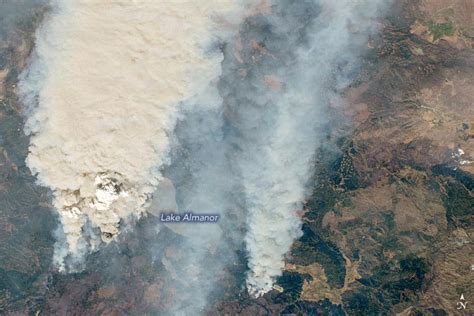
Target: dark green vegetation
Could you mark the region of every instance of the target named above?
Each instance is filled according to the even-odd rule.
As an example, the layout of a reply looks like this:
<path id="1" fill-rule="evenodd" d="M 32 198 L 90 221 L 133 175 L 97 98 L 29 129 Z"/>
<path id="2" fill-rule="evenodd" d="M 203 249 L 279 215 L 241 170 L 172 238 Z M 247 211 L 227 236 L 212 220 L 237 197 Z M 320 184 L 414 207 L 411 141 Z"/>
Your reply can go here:
<path id="1" fill-rule="evenodd" d="M 474 214 L 474 197 L 470 191 L 464 186 L 461 183 L 454 181 L 447 180 L 444 187 L 446 194 L 442 197 L 446 208 L 446 216 L 448 221 L 448 225 L 452 227 L 466 227 L 470 226 L 474 224 L 473 220 Z"/>
<path id="2" fill-rule="evenodd" d="M 470 191 L 474 190 L 474 176 L 466 172 L 454 167 L 446 165 L 436 165 L 431 168 L 431 170 L 434 175 L 449 176 L 453 178 L 463 185 L 466 189 Z"/>
<path id="3" fill-rule="evenodd" d="M 446 216 L 448 224 L 451 228 L 462 227 L 466 227 L 474 225 L 474 196 L 473 192 L 474 188 L 474 177 L 468 173 L 446 165 L 438 165 L 431 168 L 433 175 L 438 176 L 442 185 L 443 199 L 444 205 L 446 209 Z"/>
<path id="4" fill-rule="evenodd" d="M 345 190 L 356 190 L 359 186 L 358 173 L 353 164 L 352 155 L 358 152 L 352 147 L 344 153 L 341 158 L 337 159 L 334 164 L 333 168 L 337 171 L 333 178 L 334 183 Z"/>
<path id="5" fill-rule="evenodd" d="M 275 303 L 283 302 L 296 301 L 299 297 L 301 293 L 304 279 L 311 280 L 311 276 L 307 275 L 303 275 L 298 273 L 285 271 L 282 276 L 278 277 L 277 284 L 281 286 L 284 290 L 283 292 L 277 295 L 274 299 Z"/>
<path id="6" fill-rule="evenodd" d="M 343 257 L 335 245 L 329 241 L 325 240 L 319 235 L 306 223 L 303 227 L 303 236 L 299 239 L 298 246 L 293 249 L 292 254 L 293 258 L 292 263 L 300 265 L 309 265 L 315 262 L 320 263 L 324 268 L 327 274 L 331 276 L 327 282 L 332 286 L 338 288 L 343 287 L 345 275 L 344 259 Z"/>
<path id="7" fill-rule="evenodd" d="M 288 305 L 281 313 L 281 315 L 314 315 L 341 316 L 345 314 L 341 306 L 332 304 L 328 299 L 318 302 L 300 301 L 293 304 Z"/>
<path id="8" fill-rule="evenodd" d="M 424 281 L 426 273 L 429 273 L 429 267 L 425 260 L 421 258 L 411 256 L 399 261 L 391 261 L 383 264 L 374 270 L 374 274 L 370 277 L 361 279 L 358 281 L 365 286 L 356 291 L 346 293 L 343 298 L 344 302 L 344 308 L 349 315 L 379 315 L 388 314 L 392 306 L 404 302 L 410 302 L 415 301 Z"/>
<path id="9" fill-rule="evenodd" d="M 356 288 L 343 294 L 343 306 L 331 304 L 328 300 L 316 302 L 295 301 L 295 295 L 298 291 L 303 278 L 298 278 L 293 274 L 284 276 L 278 284 L 282 286 L 288 294 L 279 296 L 280 300 L 285 297 L 288 305 L 282 313 L 295 313 L 299 315 L 380 315 L 389 314 L 394 305 L 416 301 L 426 276 L 430 269 L 429 265 L 425 259 L 411 255 L 401 258 L 397 256 L 386 263 L 382 253 L 374 253 L 374 260 L 380 263 L 372 272 L 370 276 L 363 277 Z M 323 266 L 328 277 L 328 284 L 333 288 L 339 288 L 343 286 L 346 272 L 343 258 L 340 251 L 332 240 L 330 233 L 320 225 L 323 215 L 333 208 L 335 201 L 341 200 L 344 194 L 338 191 L 340 180 L 348 168 L 342 163 L 344 156 L 334 159 L 332 172 L 318 175 L 318 182 L 323 184 L 316 188 L 312 199 L 308 201 L 306 217 L 312 221 L 303 224 L 303 235 L 298 241 L 297 246 L 293 249 L 290 261 L 295 264 L 306 265 L 316 262 Z M 382 245 L 382 249 L 402 253 L 401 246 L 398 242 L 399 236 L 395 229 L 394 215 L 391 211 L 382 214 L 383 222 L 379 222 L 378 227 L 367 228 L 370 235 Z M 358 227 L 364 222 L 361 221 L 347 222 L 347 229 Z M 295 279 L 296 288 L 283 286 L 291 279 Z M 353 252 L 357 258 L 357 249 Z"/>

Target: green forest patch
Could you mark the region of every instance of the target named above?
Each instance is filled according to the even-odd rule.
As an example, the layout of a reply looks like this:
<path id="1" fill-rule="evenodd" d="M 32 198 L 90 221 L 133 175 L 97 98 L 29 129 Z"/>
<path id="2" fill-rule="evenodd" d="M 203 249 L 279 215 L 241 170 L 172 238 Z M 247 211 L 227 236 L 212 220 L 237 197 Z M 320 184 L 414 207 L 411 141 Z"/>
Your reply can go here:
<path id="1" fill-rule="evenodd" d="M 455 28 L 453 24 L 449 22 L 441 23 L 430 22 L 428 24 L 428 28 L 429 32 L 433 35 L 433 40 L 437 40 L 445 36 L 450 36 L 454 35 Z"/>

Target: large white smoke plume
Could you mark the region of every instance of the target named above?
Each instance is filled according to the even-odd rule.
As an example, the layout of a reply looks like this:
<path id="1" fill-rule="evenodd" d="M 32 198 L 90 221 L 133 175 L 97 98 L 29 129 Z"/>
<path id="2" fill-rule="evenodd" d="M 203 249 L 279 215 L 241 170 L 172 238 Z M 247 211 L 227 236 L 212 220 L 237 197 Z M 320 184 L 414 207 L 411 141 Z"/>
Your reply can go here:
<path id="1" fill-rule="evenodd" d="M 219 76 L 222 53 L 208 51 L 213 39 L 213 29 L 222 28 L 222 15 L 230 14 L 238 9 L 232 0 L 205 1 L 57 0 L 52 2 L 52 11 L 36 35 L 36 46 L 30 66 L 22 76 L 19 86 L 20 95 L 30 108 L 25 129 L 31 136 L 30 153 L 26 162 L 41 184 L 51 188 L 54 194 L 54 205 L 59 214 L 64 238 L 58 241 L 55 253 L 55 262 L 61 270 L 76 270 L 86 253 L 97 248 L 100 243 L 112 240 L 129 221 L 142 215 L 145 203 L 161 179 L 160 169 L 167 159 L 169 148 L 169 135 L 174 127 L 179 103 L 198 94 Z"/>

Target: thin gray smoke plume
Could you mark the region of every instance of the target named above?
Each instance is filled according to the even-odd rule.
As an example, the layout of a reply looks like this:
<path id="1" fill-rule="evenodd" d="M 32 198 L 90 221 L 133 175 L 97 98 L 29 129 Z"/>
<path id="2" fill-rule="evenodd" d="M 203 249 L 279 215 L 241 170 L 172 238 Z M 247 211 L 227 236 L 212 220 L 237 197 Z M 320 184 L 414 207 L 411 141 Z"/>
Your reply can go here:
<path id="1" fill-rule="evenodd" d="M 215 98 L 208 98 L 197 104 L 193 111 L 185 112 L 185 119 L 179 122 L 175 131 L 177 144 L 173 151 L 172 165 L 164 170 L 164 175 L 170 179 L 176 188 L 176 199 L 179 214 L 191 210 L 194 214 L 205 213 L 220 214 L 221 218 L 217 224 L 171 224 L 167 226 L 183 237 L 174 249 L 183 255 L 177 255 L 178 259 L 173 260 L 165 257 L 161 259 L 173 281 L 173 286 L 179 294 L 168 311 L 170 315 L 193 315 L 200 314 L 206 306 L 212 293 L 224 283 L 226 276 L 224 272 L 227 265 L 237 260 L 235 252 L 241 242 L 238 225 L 243 229 L 243 211 L 238 208 L 234 194 L 236 184 L 230 171 L 232 167 L 229 162 L 223 135 L 224 124 L 221 97 L 215 96 Z M 156 209 L 161 204 L 157 200 Z M 151 209 L 156 205 L 152 202 Z"/>
<path id="2" fill-rule="evenodd" d="M 248 213 L 246 243 L 250 269 L 247 279 L 247 286 L 250 293 L 258 296 L 269 291 L 284 266 L 284 256 L 289 250 L 294 240 L 300 236 L 300 220 L 298 214 L 310 188 L 306 185 L 313 173 L 312 167 L 314 154 L 323 141 L 322 124 L 327 122 L 326 112 L 329 103 L 338 104 L 338 95 L 351 81 L 351 77 L 359 65 L 359 55 L 367 44 L 368 36 L 375 28 L 375 20 L 384 1 L 363 0 L 317 1 L 276 1 L 271 15 L 257 18 L 247 24 L 247 30 L 260 48 L 272 55 L 261 62 L 254 60 L 256 66 L 245 67 L 246 75 L 240 80 L 233 78 L 223 85 L 222 92 L 229 108 L 227 116 L 232 130 L 229 140 L 236 149 L 232 156 L 233 163 L 238 170 Z"/>
<path id="3" fill-rule="evenodd" d="M 223 220 L 219 225 L 205 228 L 184 226 L 174 229 L 186 236 L 181 244 L 187 255 L 170 266 L 182 284 L 181 291 L 187 294 L 177 300 L 173 311 L 191 315 L 192 308 L 205 306 L 206 298 L 220 280 L 210 275 L 237 260 L 234 252 L 244 240 L 248 256 L 247 288 L 251 294 L 258 296 L 268 292 L 284 267 L 284 258 L 294 240 L 301 235 L 299 213 L 310 189 L 308 182 L 313 173 L 314 155 L 318 147 L 326 145 L 324 138 L 329 121 L 328 107 L 339 105 L 341 91 L 349 85 L 360 67 L 360 58 L 367 46 L 369 36 L 378 29 L 376 20 L 387 5 L 387 1 L 282 1 L 274 2 L 270 12 L 249 16 L 240 27 L 239 37 L 225 45 L 219 88 L 220 98 L 198 102 L 185 113 L 176 130 L 173 164 L 165 173 L 176 186 L 179 209 L 206 213 L 221 212 Z M 197 305 L 188 306 L 191 297 L 196 298 Z M 210 249 L 222 249 L 213 253 Z"/>

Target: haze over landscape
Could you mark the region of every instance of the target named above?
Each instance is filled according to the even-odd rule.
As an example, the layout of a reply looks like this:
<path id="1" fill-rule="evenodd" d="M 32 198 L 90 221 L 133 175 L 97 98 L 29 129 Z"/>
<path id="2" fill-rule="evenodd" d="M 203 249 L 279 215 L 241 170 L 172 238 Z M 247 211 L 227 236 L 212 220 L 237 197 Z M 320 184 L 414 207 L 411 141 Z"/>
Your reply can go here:
<path id="1" fill-rule="evenodd" d="M 1 78 L 0 149 L 2 153 L 0 187 L 1 206 L 0 263 L 0 311 L 25 313 L 215 315 L 378 315 L 391 313 L 445 315 L 457 310 L 459 299 L 474 294 L 469 259 L 473 252 L 471 239 L 474 206 L 471 127 L 474 123 L 471 90 L 474 83 L 472 41 L 474 7 L 467 1 L 339 0 L 270 1 L 228 0 L 183 1 L 29 0 L 0 3 L 0 52 Z"/>

